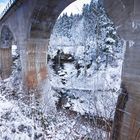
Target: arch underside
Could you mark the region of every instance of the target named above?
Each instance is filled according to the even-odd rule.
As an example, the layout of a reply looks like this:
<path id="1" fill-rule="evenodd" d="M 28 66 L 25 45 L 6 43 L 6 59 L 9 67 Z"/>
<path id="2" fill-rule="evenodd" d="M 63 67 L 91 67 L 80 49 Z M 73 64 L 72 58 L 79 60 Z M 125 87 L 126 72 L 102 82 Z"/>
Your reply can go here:
<path id="1" fill-rule="evenodd" d="M 63 10 L 70 4 L 76 0 L 59 0 L 59 3 L 58 0 L 42 0 L 40 1 L 36 1 L 36 4 L 31 17 L 32 20 L 31 25 L 30 37 L 33 38 L 50 38 L 51 33 L 53 29 L 55 23 L 58 17 Z"/>
<path id="2" fill-rule="evenodd" d="M 130 140 L 133 140 L 135 136 L 136 138 L 137 133 L 137 129 L 138 131 L 140 127 L 140 118 L 139 114 L 140 110 L 140 105 L 139 101 L 136 101 L 135 98 L 140 97 L 136 92 L 137 90 L 140 91 L 139 84 L 134 81 L 138 79 L 140 82 L 140 78 L 135 79 L 135 76 L 139 76 L 140 74 L 139 70 L 140 66 L 138 66 L 139 60 L 140 60 L 139 55 L 140 50 L 138 46 L 139 42 L 139 39 L 140 31 L 138 27 L 140 22 L 140 11 L 139 9 L 140 5 L 140 1 L 138 0 L 104 0 L 103 5 L 104 3 L 105 9 L 106 9 L 109 16 L 113 21 L 117 28 L 117 30 L 119 34 L 123 39 L 128 40 L 134 41 L 135 49 L 129 48 L 129 43 L 126 49 L 125 60 L 123 65 L 122 76 L 122 95 L 119 96 L 116 112 L 114 124 L 113 135 L 113 140 L 127 140 L 129 135 L 130 136 Z M 32 18 L 30 34 L 30 38 L 34 38 L 38 39 L 41 38 L 45 39 L 49 39 L 53 28 L 56 21 L 61 12 L 70 4 L 75 1 L 73 0 L 53 0 L 49 1 L 44 0 L 40 1 L 36 1 L 36 5 L 33 11 Z M 125 111 L 129 112 L 130 115 L 126 115 Z M 131 100 L 128 96 L 132 96 Z M 123 96 L 124 93 L 127 96 Z M 117 122 L 119 125 L 116 126 Z M 134 74 L 132 74 L 133 72 L 134 70 Z M 135 87 L 136 89 L 133 88 Z M 121 112 L 119 111 L 122 110 Z"/>
<path id="3" fill-rule="evenodd" d="M 27 61 L 26 65 L 27 65 L 25 72 L 25 78 L 26 84 L 29 88 L 34 88 L 41 83 L 46 79 L 48 74 L 47 69 L 47 51 L 49 43 L 51 32 L 52 34 L 52 31 L 57 19 L 62 11 L 70 4 L 76 0 L 42 0 L 40 1 L 36 0 L 34 6 L 31 16 L 31 21 L 30 25 L 29 38 L 26 44 L 27 49 L 26 50 L 26 58 L 30 58 Z M 32 73 L 32 77 L 31 75 Z"/>
<path id="4" fill-rule="evenodd" d="M 135 138 L 140 127 L 140 118 L 139 114 L 140 110 L 140 102 L 135 99 L 140 96 L 136 91 L 140 91 L 139 84 L 134 81 L 140 81 L 140 78 L 135 77 L 140 75 L 139 71 L 140 67 L 138 64 L 140 59 L 139 56 L 140 48 L 138 44 L 140 44 L 139 41 L 140 32 L 139 28 L 140 18 L 140 11 L 139 9 L 140 5 L 140 1 L 138 0 L 104 0 L 104 5 L 110 18 L 112 19 L 117 28 L 117 30 L 120 36 L 124 39 L 129 41 L 130 40 L 134 42 L 135 43 L 131 46 L 135 46 L 135 49 L 129 47 L 129 43 L 126 49 L 126 51 L 125 58 L 123 66 L 122 75 L 122 94 L 118 100 L 118 103 L 120 103 L 123 105 L 118 104 L 116 111 L 115 119 L 114 124 L 119 123 L 118 127 L 116 132 L 116 126 L 113 130 L 113 140 L 127 140 L 129 135 L 131 140 Z M 40 38 L 49 39 L 53 28 L 56 21 L 61 12 L 71 3 L 75 1 L 73 0 L 61 0 L 58 2 L 57 0 L 53 0 L 49 1 L 41 0 L 43 1 L 38 1 L 36 2 L 36 6 L 34 10 L 32 15 L 32 19 L 30 35 L 31 38 Z M 128 115 L 123 112 L 129 112 L 130 115 Z M 130 100 L 129 96 L 133 96 Z M 124 93 L 127 96 L 123 96 Z M 118 111 L 123 110 L 120 112 Z"/>

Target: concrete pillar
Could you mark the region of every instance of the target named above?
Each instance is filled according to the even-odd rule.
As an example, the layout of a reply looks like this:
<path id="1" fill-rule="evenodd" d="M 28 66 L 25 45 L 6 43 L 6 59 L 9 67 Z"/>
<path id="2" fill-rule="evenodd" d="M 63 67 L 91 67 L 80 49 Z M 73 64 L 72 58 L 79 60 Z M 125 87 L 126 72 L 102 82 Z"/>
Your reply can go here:
<path id="1" fill-rule="evenodd" d="M 140 36 L 137 31 L 130 35 L 132 35 L 132 36 L 131 40 L 127 41 L 126 46 L 126 48 L 124 60 L 122 72 L 122 86 L 121 84 L 122 91 L 121 95 L 119 95 L 118 101 L 117 103 L 113 129 L 112 136 L 112 140 L 139 140 L 140 138 L 140 42 L 138 38 L 140 37 Z"/>
<path id="2" fill-rule="evenodd" d="M 139 140 L 140 138 L 140 42 L 139 40 L 135 40 L 135 42 L 131 43 L 133 42 L 128 41 L 126 49 L 124 62 L 123 66 L 122 77 L 122 93 L 119 97 L 117 105 L 115 119 L 114 123 L 113 136 L 112 140 Z"/>
<path id="3" fill-rule="evenodd" d="M 41 83 L 45 81 L 47 78 L 47 51 L 49 40 L 47 39 L 30 39 L 26 41 L 25 41 L 20 44 L 21 50 L 20 49 L 22 66 L 23 74 L 24 84 L 28 90 L 32 89 L 36 89 L 36 88 L 40 87 Z"/>
<path id="4" fill-rule="evenodd" d="M 111 140 L 140 140 L 140 0 L 104 0 L 104 4 L 108 14 L 116 26 L 117 28 L 118 33 L 122 39 L 124 39 L 127 41 L 126 46 L 126 50 L 123 64 L 122 75 L 122 92 L 118 99 L 114 121 L 112 136 Z"/>
<path id="5" fill-rule="evenodd" d="M 5 79 L 9 77 L 11 73 L 12 69 L 11 67 L 12 65 L 12 56 L 11 47 L 7 48 L 0 48 L 0 75 L 2 79 Z"/>

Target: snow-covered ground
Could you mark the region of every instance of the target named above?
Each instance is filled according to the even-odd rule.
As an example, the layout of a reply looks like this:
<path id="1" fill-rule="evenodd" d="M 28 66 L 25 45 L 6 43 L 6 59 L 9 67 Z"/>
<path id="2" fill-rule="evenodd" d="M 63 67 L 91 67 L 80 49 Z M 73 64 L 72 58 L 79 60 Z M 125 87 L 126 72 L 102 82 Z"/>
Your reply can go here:
<path id="1" fill-rule="evenodd" d="M 33 119 L 29 119 L 28 117 L 24 116 L 17 104 L 12 101 L 8 101 L 4 96 L 0 95 L 0 139 L 3 140 L 29 140 L 34 139 L 34 134 L 36 134 L 41 131 L 41 130 L 42 129 L 37 127 L 35 131 L 34 127 L 34 123 Z"/>
<path id="2" fill-rule="evenodd" d="M 13 71 L 10 77 L 7 79 L 0 81 L 0 140 L 65 140 L 79 140 L 84 139 L 105 140 L 109 135 L 109 133 L 104 131 L 103 130 L 93 126 L 90 120 L 88 123 L 81 119 L 81 116 L 86 114 L 91 117 L 96 116 L 103 117 L 107 119 L 113 119 L 115 108 L 117 98 L 120 87 L 120 81 L 122 61 L 121 57 L 118 59 L 116 67 L 109 66 L 105 69 L 103 68 L 95 72 L 94 65 L 96 64 L 91 65 L 90 68 L 86 69 L 86 73 L 83 67 L 80 68 L 80 73 L 77 77 L 77 70 L 74 62 L 64 63 L 64 67 L 59 69 L 57 74 L 52 67 L 52 63 L 53 62 L 49 61 L 49 79 L 52 87 L 50 91 L 53 96 L 51 100 L 58 101 L 60 96 L 59 92 L 66 97 L 62 106 L 63 110 L 58 111 L 54 110 L 53 113 L 47 114 L 36 106 L 34 100 L 31 100 L 30 104 L 27 105 L 22 99 L 27 94 L 22 90 L 21 75 L 21 67 L 19 59 L 19 55 L 14 51 Z M 71 53 L 74 54 L 82 55 L 83 51 L 79 51 Z M 64 49 L 66 54 L 72 52 L 72 49 Z M 67 111 L 67 109 L 73 111 L 71 112 Z"/>
<path id="3" fill-rule="evenodd" d="M 70 108 L 82 114 L 87 113 L 94 114 L 98 113 L 101 116 L 105 116 L 103 117 L 110 118 L 110 117 L 113 119 L 115 108 L 116 103 L 120 88 L 121 80 L 121 70 L 122 62 L 120 59 L 119 64 L 119 66 L 114 68 L 110 66 L 104 70 L 102 70 L 95 72 L 93 67 L 87 70 L 87 74 L 85 77 L 84 72 L 84 70 L 80 69 L 83 73 L 79 76 L 77 78 L 77 71 L 74 66 L 74 64 L 67 64 L 69 63 L 64 64 L 64 69 L 60 69 L 58 73 L 60 74 L 55 74 L 54 70 L 51 67 L 50 70 L 49 70 L 51 74 L 50 78 L 51 84 L 54 88 L 59 89 L 65 89 L 64 94 L 65 94 L 69 97 L 74 96 L 74 99 L 69 99 L 69 101 L 67 105 L 69 104 Z M 69 92 L 66 91 L 68 90 Z"/>
<path id="4" fill-rule="evenodd" d="M 93 115 L 98 115 L 109 119 L 113 119 L 115 110 L 117 99 L 120 92 L 121 78 L 121 74 L 123 58 L 123 47 L 118 53 L 114 54 L 115 60 L 110 63 L 106 68 L 105 63 L 106 62 L 102 62 L 98 71 L 96 68 L 97 64 L 95 60 L 92 58 L 94 53 L 96 42 L 91 42 L 89 48 L 85 48 L 88 46 L 74 46 L 69 39 L 65 37 L 61 37 L 61 42 L 57 41 L 57 44 L 50 43 L 49 53 L 50 59 L 48 63 L 50 83 L 55 90 L 61 93 L 61 95 L 56 93 L 56 97 L 62 96 L 66 96 L 66 103 L 64 104 L 64 108 L 67 107 L 72 110 L 79 112 L 81 114 L 85 114 L 87 113 Z M 69 58 L 68 58 L 67 62 L 63 62 L 63 55 L 69 56 L 67 55 L 70 54 Z M 55 40 L 60 39 L 59 37 L 56 37 Z M 76 67 L 78 62 L 79 67 Z M 52 36 L 52 40 L 55 38 Z M 85 51 L 87 54 L 89 55 L 85 55 Z M 89 65 L 89 67 L 86 66 Z"/>
<path id="5" fill-rule="evenodd" d="M 45 113 L 40 107 L 36 105 L 36 103 L 33 99 L 33 95 L 27 97 L 30 97 L 30 103 L 26 105 L 26 100 L 22 99 L 27 96 L 27 92 L 26 94 L 22 89 L 21 76 L 21 67 L 19 57 L 16 50 L 15 50 L 13 55 L 14 59 L 13 64 L 13 71 L 11 75 L 8 79 L 2 80 L 0 82 L 0 140 L 73 140 L 90 139 L 94 138 L 96 140 L 100 135 L 100 138 L 105 139 L 108 137 L 109 133 L 99 128 L 95 128 L 89 120 L 89 122 L 85 122 L 81 116 L 81 114 L 75 114 L 75 112 L 68 112 L 64 110 L 58 111 L 53 111 L 53 115 L 52 113 L 45 114 Z M 83 109 L 79 101 L 82 102 L 82 98 L 84 98 L 84 94 L 79 100 L 75 100 L 71 101 L 78 106 L 74 108 L 79 109 L 74 111 L 80 111 L 80 109 Z M 49 92 L 55 93 L 54 94 L 54 100 L 56 100 L 56 96 L 55 98 L 56 92 L 53 90 Z M 79 96 L 80 92 L 74 96 Z"/>
<path id="6" fill-rule="evenodd" d="M 91 122 L 91 124 L 86 122 L 84 123 L 81 119 L 79 115 L 68 114 L 67 112 L 59 111 L 61 112 L 56 112 L 52 115 L 48 114 L 37 114 L 35 106 L 31 105 L 27 105 L 23 103 L 20 99 L 21 95 L 18 96 L 13 94 L 14 88 L 15 87 L 11 88 L 11 84 L 10 77 L 0 84 L 1 89 L 0 100 L 0 140 L 70 140 L 93 139 L 91 138 L 97 139 L 102 136 L 103 140 L 104 138 L 105 140 L 109 133 L 102 130 L 102 129 L 95 128 L 93 127 Z M 21 94 L 20 91 L 17 91 L 16 94 Z"/>

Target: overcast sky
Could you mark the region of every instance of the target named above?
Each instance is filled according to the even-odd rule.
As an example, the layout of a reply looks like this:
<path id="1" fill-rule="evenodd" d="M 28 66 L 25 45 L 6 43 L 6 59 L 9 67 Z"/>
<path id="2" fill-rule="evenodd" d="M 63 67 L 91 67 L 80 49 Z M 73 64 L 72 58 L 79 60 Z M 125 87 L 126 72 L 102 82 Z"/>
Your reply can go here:
<path id="1" fill-rule="evenodd" d="M 78 0 L 74 2 L 66 8 L 63 12 L 66 13 L 67 12 L 70 16 L 71 13 L 75 14 L 76 13 L 81 13 L 83 4 L 86 3 L 90 3 L 91 0 Z M 9 0 L 0 0 L 0 13 L 3 11 Z"/>
<path id="2" fill-rule="evenodd" d="M 83 12 L 82 11 L 83 4 L 89 4 L 91 0 L 78 0 L 74 2 L 67 7 L 66 6 L 66 10 L 65 8 L 63 12 L 62 13 L 62 14 L 67 12 L 69 16 L 72 12 L 74 14 L 79 13 Z"/>
<path id="3" fill-rule="evenodd" d="M 0 13 L 3 11 L 9 0 L 0 0 Z"/>

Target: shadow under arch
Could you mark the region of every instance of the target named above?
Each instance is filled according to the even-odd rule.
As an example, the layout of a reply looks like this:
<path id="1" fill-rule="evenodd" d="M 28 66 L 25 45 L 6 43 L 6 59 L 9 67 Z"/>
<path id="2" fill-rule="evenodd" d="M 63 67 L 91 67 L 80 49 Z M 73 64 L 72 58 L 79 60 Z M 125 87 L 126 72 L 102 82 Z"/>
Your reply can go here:
<path id="1" fill-rule="evenodd" d="M 48 38 L 46 39 L 50 38 L 51 33 L 55 24 L 57 19 L 63 10 L 69 5 L 76 0 L 58 0 L 60 1 L 54 0 L 42 0 L 40 1 L 36 0 L 35 6 L 31 17 L 32 20 L 31 25 L 30 34 L 30 38 Z"/>
<path id="2" fill-rule="evenodd" d="M 12 68 L 11 68 L 13 60 L 12 62 L 12 46 L 15 42 L 15 40 L 13 34 L 7 25 L 3 25 L 5 26 L 2 26 L 0 37 L 0 75 L 2 79 L 5 79 L 9 77 L 12 71 Z"/>

